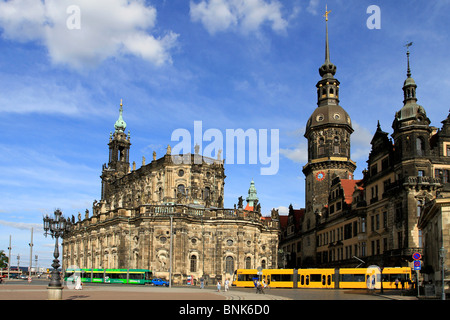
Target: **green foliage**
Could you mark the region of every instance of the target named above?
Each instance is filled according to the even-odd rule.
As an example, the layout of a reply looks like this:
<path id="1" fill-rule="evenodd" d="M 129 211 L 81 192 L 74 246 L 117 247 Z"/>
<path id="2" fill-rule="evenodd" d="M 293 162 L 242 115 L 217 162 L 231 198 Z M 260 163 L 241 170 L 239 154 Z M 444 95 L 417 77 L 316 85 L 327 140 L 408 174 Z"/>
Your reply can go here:
<path id="1" fill-rule="evenodd" d="M 4 250 L 0 250 L 0 268 L 7 268 L 8 264 L 8 258 L 4 252 Z"/>

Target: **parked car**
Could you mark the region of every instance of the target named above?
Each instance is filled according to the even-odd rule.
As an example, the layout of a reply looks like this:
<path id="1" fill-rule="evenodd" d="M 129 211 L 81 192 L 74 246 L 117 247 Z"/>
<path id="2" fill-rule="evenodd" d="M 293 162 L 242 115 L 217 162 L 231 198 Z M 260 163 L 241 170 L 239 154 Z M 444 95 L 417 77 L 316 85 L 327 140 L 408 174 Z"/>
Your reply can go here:
<path id="1" fill-rule="evenodd" d="M 165 286 L 165 287 L 169 286 L 169 282 L 165 280 L 159 278 L 156 278 L 152 279 L 152 285 L 157 286 Z"/>
<path id="2" fill-rule="evenodd" d="M 23 274 L 19 276 L 19 279 L 26 280 L 28 279 L 28 276 L 24 274 Z"/>

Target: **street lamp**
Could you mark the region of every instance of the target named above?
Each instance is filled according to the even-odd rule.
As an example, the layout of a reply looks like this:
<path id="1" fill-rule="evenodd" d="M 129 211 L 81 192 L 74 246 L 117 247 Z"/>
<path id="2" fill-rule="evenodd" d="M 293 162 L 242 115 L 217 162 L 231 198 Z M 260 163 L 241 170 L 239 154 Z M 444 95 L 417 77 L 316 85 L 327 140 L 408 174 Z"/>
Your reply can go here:
<path id="1" fill-rule="evenodd" d="M 54 260 L 52 265 L 53 269 L 51 273 L 51 278 L 48 287 L 49 290 L 48 293 L 49 300 L 62 300 L 62 287 L 60 275 L 58 269 L 60 266 L 58 258 L 59 257 L 58 242 L 59 237 L 63 238 L 69 232 L 71 228 L 71 224 L 70 219 L 66 219 L 62 217 L 62 213 L 58 208 L 54 213 L 54 218 L 50 218 L 47 214 L 43 219 L 45 235 L 46 236 L 50 234 L 55 240 Z"/>

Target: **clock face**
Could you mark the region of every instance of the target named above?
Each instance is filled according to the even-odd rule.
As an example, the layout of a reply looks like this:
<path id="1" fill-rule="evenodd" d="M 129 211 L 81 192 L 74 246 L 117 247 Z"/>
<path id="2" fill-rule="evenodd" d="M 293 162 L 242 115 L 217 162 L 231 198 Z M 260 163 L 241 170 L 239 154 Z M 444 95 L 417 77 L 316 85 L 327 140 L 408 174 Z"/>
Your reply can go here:
<path id="1" fill-rule="evenodd" d="M 325 173 L 321 171 L 322 172 L 318 172 L 316 175 L 316 180 L 318 181 L 322 181 L 325 177 Z"/>

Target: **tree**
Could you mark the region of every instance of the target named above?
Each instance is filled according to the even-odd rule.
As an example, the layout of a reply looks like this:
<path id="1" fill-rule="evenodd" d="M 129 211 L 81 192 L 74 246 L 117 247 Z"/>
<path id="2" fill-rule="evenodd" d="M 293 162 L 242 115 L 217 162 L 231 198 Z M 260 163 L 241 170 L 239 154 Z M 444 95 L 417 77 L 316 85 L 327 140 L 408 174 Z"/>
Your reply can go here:
<path id="1" fill-rule="evenodd" d="M 3 250 L 0 250 L 0 268 L 7 268 L 8 264 L 8 256 L 7 258 Z"/>

